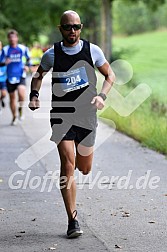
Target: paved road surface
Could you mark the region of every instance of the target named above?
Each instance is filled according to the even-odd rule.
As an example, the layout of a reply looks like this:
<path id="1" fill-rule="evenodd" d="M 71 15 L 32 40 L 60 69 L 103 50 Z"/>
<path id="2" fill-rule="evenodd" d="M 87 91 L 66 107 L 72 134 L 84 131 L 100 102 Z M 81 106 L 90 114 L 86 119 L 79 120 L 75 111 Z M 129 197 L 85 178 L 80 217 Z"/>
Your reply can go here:
<path id="1" fill-rule="evenodd" d="M 59 159 L 54 143 L 49 141 L 50 130 L 48 113 L 49 106 L 33 113 L 25 107 L 26 120 L 16 126 L 10 126 L 11 116 L 9 109 L 5 109 L 0 117 L 0 252 L 39 252 L 52 250 L 59 251 L 84 251 L 88 252 L 95 251 L 150 252 L 167 252 L 166 225 L 167 188 L 166 184 L 167 170 L 167 160 L 164 156 L 140 146 L 140 144 L 126 136 L 115 131 L 99 121 L 98 140 L 105 139 L 107 131 L 107 138 L 94 153 L 93 171 L 89 177 L 83 176 L 77 171 L 75 173 L 78 187 L 77 202 L 78 216 L 84 235 L 78 239 L 72 240 L 66 239 L 67 219 L 57 180 L 52 186 L 51 179 L 48 179 L 45 187 L 44 178 L 47 174 L 52 175 L 59 172 Z M 50 84 L 46 75 L 40 96 L 43 104 L 47 104 L 50 97 Z M 145 186 L 145 189 L 137 189 L 139 186 Z M 37 162 L 38 158 L 41 153 L 43 157 Z M 151 189 L 152 184 L 155 188 Z"/>

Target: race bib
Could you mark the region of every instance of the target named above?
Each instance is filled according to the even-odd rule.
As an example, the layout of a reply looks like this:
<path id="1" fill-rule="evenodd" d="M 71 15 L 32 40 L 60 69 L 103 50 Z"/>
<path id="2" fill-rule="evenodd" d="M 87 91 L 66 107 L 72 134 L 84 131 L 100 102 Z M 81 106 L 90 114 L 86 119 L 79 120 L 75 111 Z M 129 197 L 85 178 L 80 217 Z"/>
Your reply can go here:
<path id="1" fill-rule="evenodd" d="M 61 89 L 65 92 L 71 92 L 89 85 L 88 78 L 85 67 L 81 67 L 73 70 L 70 70 L 66 72 L 62 72 L 56 73 L 57 74 L 53 76 L 57 77 L 55 79 L 56 84 L 60 84 L 61 85 Z"/>
<path id="2" fill-rule="evenodd" d="M 20 82 L 20 78 L 18 77 L 8 77 L 8 79 L 9 83 L 14 84 L 16 84 Z"/>
<path id="3" fill-rule="evenodd" d="M 2 76 L 6 75 L 6 66 L 2 66 L 1 68 L 0 66 L 0 76 Z"/>
<path id="4" fill-rule="evenodd" d="M 0 69 L 0 76 L 4 76 L 5 74 L 5 72 L 2 72 Z"/>

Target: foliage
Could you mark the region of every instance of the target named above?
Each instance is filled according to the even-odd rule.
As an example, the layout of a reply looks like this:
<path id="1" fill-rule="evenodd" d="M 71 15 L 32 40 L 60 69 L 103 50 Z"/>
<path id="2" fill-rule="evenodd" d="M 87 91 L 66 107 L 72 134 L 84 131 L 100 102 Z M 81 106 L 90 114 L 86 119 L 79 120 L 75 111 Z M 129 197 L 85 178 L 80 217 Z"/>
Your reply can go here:
<path id="1" fill-rule="evenodd" d="M 10 29 L 15 29 L 19 32 L 21 40 L 27 44 L 28 44 L 37 39 L 40 34 L 50 34 L 50 32 L 55 31 L 56 27 L 59 23 L 60 17 L 63 12 L 68 9 L 73 9 L 77 11 L 81 16 L 81 18 L 87 29 L 84 29 L 84 34 L 88 37 L 94 34 L 94 38 L 98 29 L 99 15 L 99 0 L 95 0 L 93 5 L 90 5 L 90 2 L 87 0 L 83 1 L 67 0 L 42 0 L 44 1 L 36 0 L 28 0 L 20 1 L 18 5 L 18 0 L 0 0 L 0 35 L 3 34 L 1 41 L 6 42 L 6 37 L 3 35 Z"/>
<path id="2" fill-rule="evenodd" d="M 151 96 L 129 116 L 125 117 L 120 116 L 112 109 L 106 111 L 103 116 L 114 121 L 117 127 L 117 129 L 138 140 L 144 145 L 149 147 L 162 153 L 167 154 L 167 102 L 166 87 L 167 71 L 166 73 L 167 64 L 166 60 L 167 54 L 167 32 L 161 31 L 155 31 L 157 32 L 152 32 L 124 37 L 113 37 L 113 45 L 114 51 L 123 48 L 126 53 L 124 53 L 122 59 L 127 60 L 132 65 L 134 73 L 134 77 L 131 82 L 129 82 L 125 85 L 121 86 L 115 85 L 115 88 L 124 96 L 128 95 L 135 87 L 141 83 L 145 83 L 149 85 L 152 91 Z M 133 54 L 127 54 L 128 50 L 134 47 L 136 52 Z M 105 102 L 110 101 L 110 97 L 108 94 L 108 98 Z"/>
<path id="3" fill-rule="evenodd" d="M 160 1 L 156 1 L 154 5 L 152 1 L 148 1 L 142 0 L 144 1 L 124 0 L 118 0 L 114 2 L 113 9 L 113 25 L 114 33 L 125 34 L 130 35 L 158 29 L 158 28 L 167 26 L 167 0 L 164 4 L 164 0 Z M 131 4 L 126 4 L 129 2 Z M 157 5 L 160 4 L 161 2 L 161 5 Z"/>

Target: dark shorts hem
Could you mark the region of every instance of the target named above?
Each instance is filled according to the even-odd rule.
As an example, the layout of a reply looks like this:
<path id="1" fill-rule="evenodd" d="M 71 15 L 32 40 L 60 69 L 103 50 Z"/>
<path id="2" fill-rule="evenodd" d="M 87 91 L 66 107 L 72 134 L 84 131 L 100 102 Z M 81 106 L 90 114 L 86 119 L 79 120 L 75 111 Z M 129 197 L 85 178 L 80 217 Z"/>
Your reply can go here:
<path id="1" fill-rule="evenodd" d="M 19 83 L 13 84 L 11 84 L 7 79 L 7 83 L 6 81 L 8 93 L 12 93 L 13 92 L 17 89 L 19 85 L 26 85 L 26 79 L 25 78 L 21 78 Z"/>
<path id="2" fill-rule="evenodd" d="M 0 90 L 6 90 L 7 89 L 6 82 L 0 82 Z"/>
<path id="3" fill-rule="evenodd" d="M 50 139 L 52 141 L 53 141 L 57 144 L 61 143 L 60 142 L 65 140 L 70 141 L 74 141 L 79 144 L 80 143 L 85 146 L 89 147 L 93 146 L 95 142 L 96 132 L 96 126 L 94 130 L 92 130 L 88 129 L 73 125 L 71 127 L 67 132 L 63 134 L 63 133 L 58 132 L 56 128 L 57 128 L 55 124 L 52 128 L 52 135 Z M 59 139 L 57 139 L 57 137 L 59 134 Z"/>

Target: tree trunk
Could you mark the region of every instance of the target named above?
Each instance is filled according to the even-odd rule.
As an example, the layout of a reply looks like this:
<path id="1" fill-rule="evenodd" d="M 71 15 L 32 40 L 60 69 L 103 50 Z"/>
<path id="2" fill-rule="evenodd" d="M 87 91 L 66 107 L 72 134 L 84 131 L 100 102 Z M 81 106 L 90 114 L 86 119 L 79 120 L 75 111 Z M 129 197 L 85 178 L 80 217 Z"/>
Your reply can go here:
<path id="1" fill-rule="evenodd" d="M 89 37 L 89 41 L 90 41 L 95 44 L 100 46 L 99 39 L 99 32 L 98 25 L 96 19 L 92 20 L 92 21 L 89 27 L 90 31 Z"/>
<path id="2" fill-rule="evenodd" d="M 112 4 L 113 0 L 102 0 L 101 13 L 101 32 L 102 30 L 101 37 L 101 47 L 106 57 L 106 58 L 109 62 L 111 61 L 112 43 L 111 44 L 112 38 L 112 14 L 111 16 L 112 10 Z"/>

